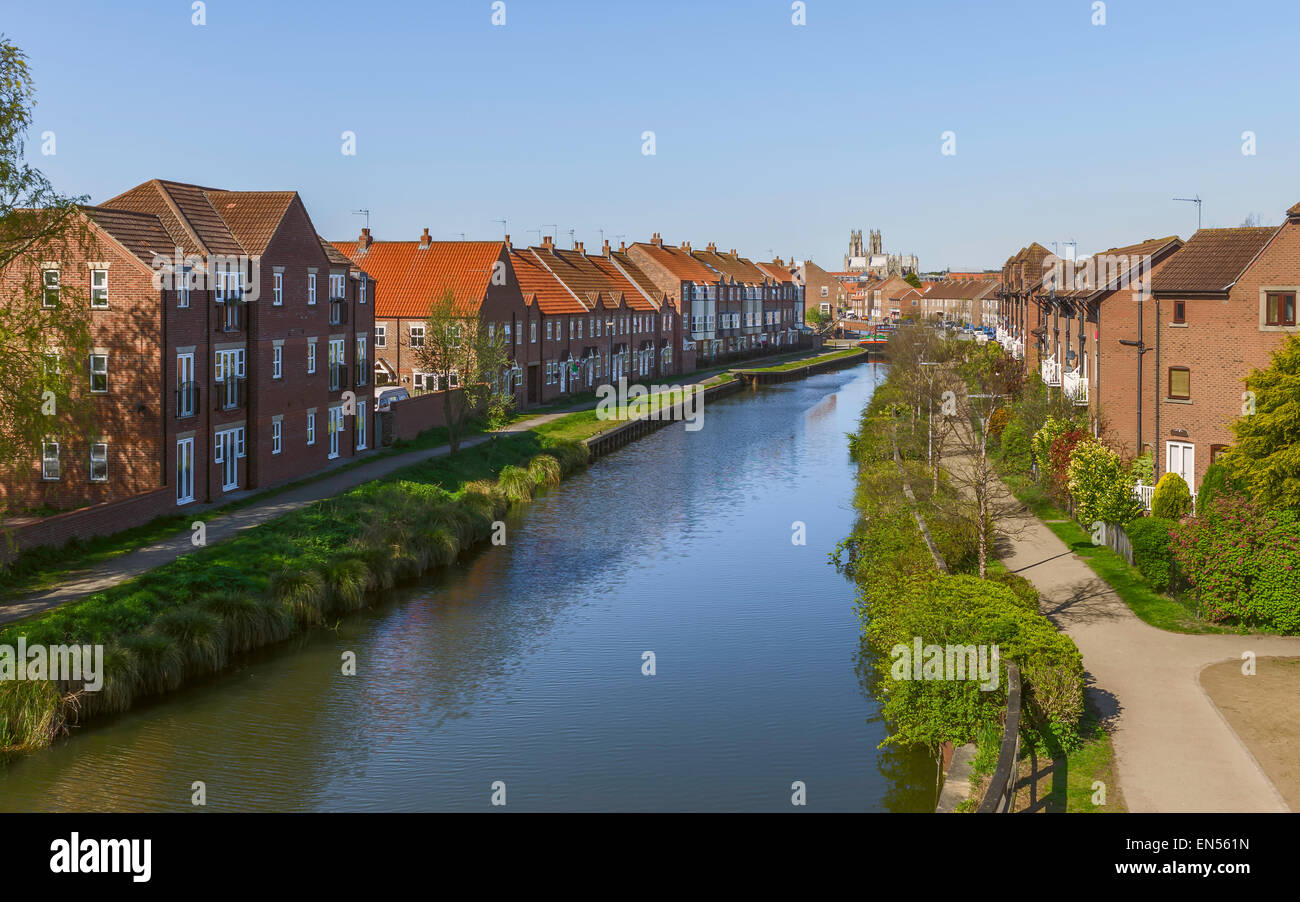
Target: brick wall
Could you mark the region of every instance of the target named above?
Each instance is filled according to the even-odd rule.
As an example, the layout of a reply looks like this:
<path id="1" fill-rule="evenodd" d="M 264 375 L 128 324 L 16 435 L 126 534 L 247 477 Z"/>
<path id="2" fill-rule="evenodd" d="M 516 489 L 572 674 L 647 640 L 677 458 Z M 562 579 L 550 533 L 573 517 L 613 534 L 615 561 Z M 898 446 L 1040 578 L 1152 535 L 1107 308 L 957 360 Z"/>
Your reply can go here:
<path id="1" fill-rule="evenodd" d="M 96 536 L 113 534 L 148 522 L 175 511 L 175 499 L 171 488 L 161 488 L 123 500 L 18 523 L 13 526 L 12 536 L 16 551 L 45 546 L 61 548 L 74 538 L 87 540 Z M 4 544 L 0 544 L 0 560 L 9 560 L 12 554 Z"/>

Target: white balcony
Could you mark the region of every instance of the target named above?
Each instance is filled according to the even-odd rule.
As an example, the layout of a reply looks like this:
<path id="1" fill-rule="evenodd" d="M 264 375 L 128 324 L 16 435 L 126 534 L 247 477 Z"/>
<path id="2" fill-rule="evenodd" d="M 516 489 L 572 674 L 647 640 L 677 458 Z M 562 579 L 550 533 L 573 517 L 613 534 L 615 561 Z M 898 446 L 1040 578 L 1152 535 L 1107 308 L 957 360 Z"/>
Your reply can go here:
<path id="1" fill-rule="evenodd" d="M 1011 343 L 1011 352 L 1015 360 L 1022 360 L 1024 356 L 1024 343 L 1018 339 L 1014 339 Z"/>
<path id="2" fill-rule="evenodd" d="M 1003 328 L 999 326 L 996 330 L 995 339 L 999 344 L 1005 345 L 1009 339 L 1009 333 Z"/>
<path id="3" fill-rule="evenodd" d="M 1043 361 L 1041 367 L 1041 377 L 1043 382 L 1049 386 L 1059 387 L 1062 383 L 1062 374 L 1059 362 L 1054 358 L 1048 358 Z"/>
<path id="4" fill-rule="evenodd" d="M 1139 482 L 1134 485 L 1134 497 L 1140 501 L 1144 512 L 1150 513 L 1152 505 L 1152 497 L 1155 485 L 1145 485 Z M 1197 493 L 1191 492 L 1192 513 L 1195 514 Z"/>
<path id="5" fill-rule="evenodd" d="M 1086 377 L 1082 376 L 1076 369 L 1063 374 L 1062 385 L 1065 396 L 1077 406 L 1087 406 L 1089 402 L 1089 383 Z"/>

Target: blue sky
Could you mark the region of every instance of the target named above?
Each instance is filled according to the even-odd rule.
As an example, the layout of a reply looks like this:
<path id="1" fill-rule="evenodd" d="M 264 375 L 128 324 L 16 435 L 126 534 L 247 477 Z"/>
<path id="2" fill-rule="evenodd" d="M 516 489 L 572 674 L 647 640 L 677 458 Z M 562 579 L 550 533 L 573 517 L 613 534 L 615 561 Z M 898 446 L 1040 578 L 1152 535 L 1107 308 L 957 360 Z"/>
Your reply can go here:
<path id="1" fill-rule="evenodd" d="M 791 0 L 616 2 L 612 0 L 506 0 L 506 26 L 493 27 L 491 0 L 259 2 L 208 0 L 205 27 L 193 26 L 189 0 L 120 3 L 0 0 L 0 29 L 29 54 L 39 98 L 27 154 L 63 190 L 98 202 L 153 176 L 230 188 L 295 188 L 326 238 L 354 238 L 367 207 L 376 238 L 415 238 L 425 226 L 438 238 L 500 238 L 503 217 L 516 243 L 536 243 L 541 226 L 596 246 L 604 233 L 735 247 L 748 256 L 794 255 L 839 268 L 850 228 L 882 229 L 887 251 L 918 253 L 923 269 L 996 267 L 1027 242 L 1077 241 L 1080 253 L 1196 228 L 1195 208 L 1170 198 L 1201 194 L 1206 226 L 1235 226 L 1252 213 L 1273 224 L 1300 198 L 1300 137 L 1294 57 L 1300 5 L 1292 0 L 1109 0 L 1104 27 L 1092 25 L 1092 0 L 898 0 L 806 0 L 806 26 L 793 26 Z M 40 134 L 54 131 L 56 155 L 42 156 Z M 343 131 L 356 133 L 356 156 L 341 154 Z M 643 156 L 641 134 L 655 131 L 656 155 Z M 1256 133 L 1256 155 L 1242 154 L 1242 132 Z M 946 131 L 956 133 L 956 155 L 940 153 Z"/>

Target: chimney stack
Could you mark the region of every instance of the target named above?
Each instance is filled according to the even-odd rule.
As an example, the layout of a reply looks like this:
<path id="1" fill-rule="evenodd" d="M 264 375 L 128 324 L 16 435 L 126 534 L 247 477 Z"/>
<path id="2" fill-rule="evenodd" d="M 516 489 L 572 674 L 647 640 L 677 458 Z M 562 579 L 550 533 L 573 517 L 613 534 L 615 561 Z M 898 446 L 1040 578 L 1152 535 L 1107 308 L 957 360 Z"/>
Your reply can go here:
<path id="1" fill-rule="evenodd" d="M 706 248 L 707 251 L 711 253 L 716 253 L 717 248 L 715 242 L 709 242 Z"/>
<path id="2" fill-rule="evenodd" d="M 624 241 L 620 241 L 620 250 L 619 248 L 620 253 L 626 253 L 626 245 Z"/>
<path id="3" fill-rule="evenodd" d="M 602 255 L 607 258 L 611 256 L 611 247 L 609 243 L 608 239 L 605 239 L 602 250 Z"/>
<path id="4" fill-rule="evenodd" d="M 584 242 L 580 241 L 575 241 L 575 250 L 580 254 L 585 255 Z"/>
<path id="5" fill-rule="evenodd" d="M 730 252 L 730 256 L 734 257 L 738 256 L 737 251 L 735 248 L 731 248 L 729 254 Z"/>
<path id="6" fill-rule="evenodd" d="M 547 235 L 542 235 L 542 247 L 549 249 L 553 248 L 553 240 L 551 236 Z"/>
<path id="7" fill-rule="evenodd" d="M 362 230 L 358 240 L 360 249 L 365 250 L 369 248 L 372 243 L 372 237 L 369 227 L 364 227 Z"/>
<path id="8" fill-rule="evenodd" d="M 660 233 L 656 232 L 652 235 L 651 244 L 656 247 L 662 248 L 663 244 L 662 238 Z"/>
<path id="9" fill-rule="evenodd" d="M 431 244 L 431 237 L 427 227 L 423 229 L 423 233 L 419 242 L 419 249 L 428 249 Z"/>
<path id="10" fill-rule="evenodd" d="M 512 244 L 510 235 L 506 234 L 504 238 L 504 243 L 508 249 L 513 249 L 513 244 Z"/>

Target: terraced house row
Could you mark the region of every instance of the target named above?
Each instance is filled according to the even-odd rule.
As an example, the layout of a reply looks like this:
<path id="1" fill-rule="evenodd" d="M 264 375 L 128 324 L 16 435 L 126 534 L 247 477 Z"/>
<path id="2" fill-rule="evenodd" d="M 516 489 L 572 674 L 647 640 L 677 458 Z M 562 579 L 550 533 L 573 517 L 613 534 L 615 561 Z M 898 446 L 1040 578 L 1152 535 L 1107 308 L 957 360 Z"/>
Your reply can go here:
<path id="1" fill-rule="evenodd" d="M 612 248 L 608 242 L 593 255 L 580 243 L 563 250 L 547 235 L 539 246 L 516 248 L 508 237 L 501 242 L 451 242 L 431 240 L 427 228 L 417 241 L 379 241 L 366 228 L 356 241 L 337 242 L 335 248 L 384 286 L 375 304 L 376 384 L 401 386 L 415 393 L 449 390 L 421 362 L 430 300 L 450 292 L 459 310 L 482 313 L 490 328 L 503 336 L 511 361 L 505 384 L 522 407 L 592 390 L 607 379 L 662 379 L 731 360 L 796 347 L 804 335 L 802 293 L 790 269 L 780 262 L 754 263 L 733 251 L 721 252 L 712 244 L 697 252 L 688 244 L 668 247 L 657 233 L 650 241 Z"/>
<path id="2" fill-rule="evenodd" d="M 1177 471 L 1196 492 L 1209 465 L 1233 441 L 1229 424 L 1242 414 L 1245 402 L 1243 378 L 1253 369 L 1268 367 L 1270 356 L 1287 334 L 1297 332 L 1296 300 L 1300 287 L 1300 206 L 1290 207 L 1280 226 L 1200 229 L 1185 242 L 1176 236 L 1149 239 L 1101 252 L 1074 266 L 1061 266 L 1042 244 L 1031 244 L 1006 261 L 996 316 L 999 339 L 1025 362 L 1026 370 L 1087 411 L 1092 429 L 1131 456 L 1151 452 L 1158 476 Z"/>
<path id="3" fill-rule="evenodd" d="M 129 527 L 169 512 L 230 500 L 243 493 L 291 481 L 378 446 L 376 387 L 403 386 L 415 395 L 457 390 L 464 374 L 452 373 L 446 385 L 420 361 L 433 300 L 449 293 L 463 316 L 482 317 L 509 347 L 510 361 L 499 382 L 521 408 L 591 391 L 604 381 L 677 378 L 698 368 L 811 343 L 803 318 L 803 291 L 791 269 L 779 260 L 758 264 L 732 251 L 666 245 L 659 237 L 590 254 L 581 244 L 562 250 L 548 237 L 535 247 L 516 247 L 509 241 L 433 241 L 427 232 L 411 241 L 375 241 L 367 227 L 356 241 L 324 241 L 295 191 L 233 191 L 153 179 L 96 206 L 78 208 L 92 239 L 88 249 L 4 272 L 5 299 L 21 297 L 20 284 L 43 285 L 42 312 L 57 317 L 63 295 L 87 298 L 92 344 L 87 361 L 76 361 L 73 390 L 93 405 L 89 427 L 53 417 L 38 458 L 8 467 L 0 481 L 0 500 L 20 546 L 52 544 Z M 441 423 L 442 404 L 412 402 L 403 410 L 408 435 Z"/>

